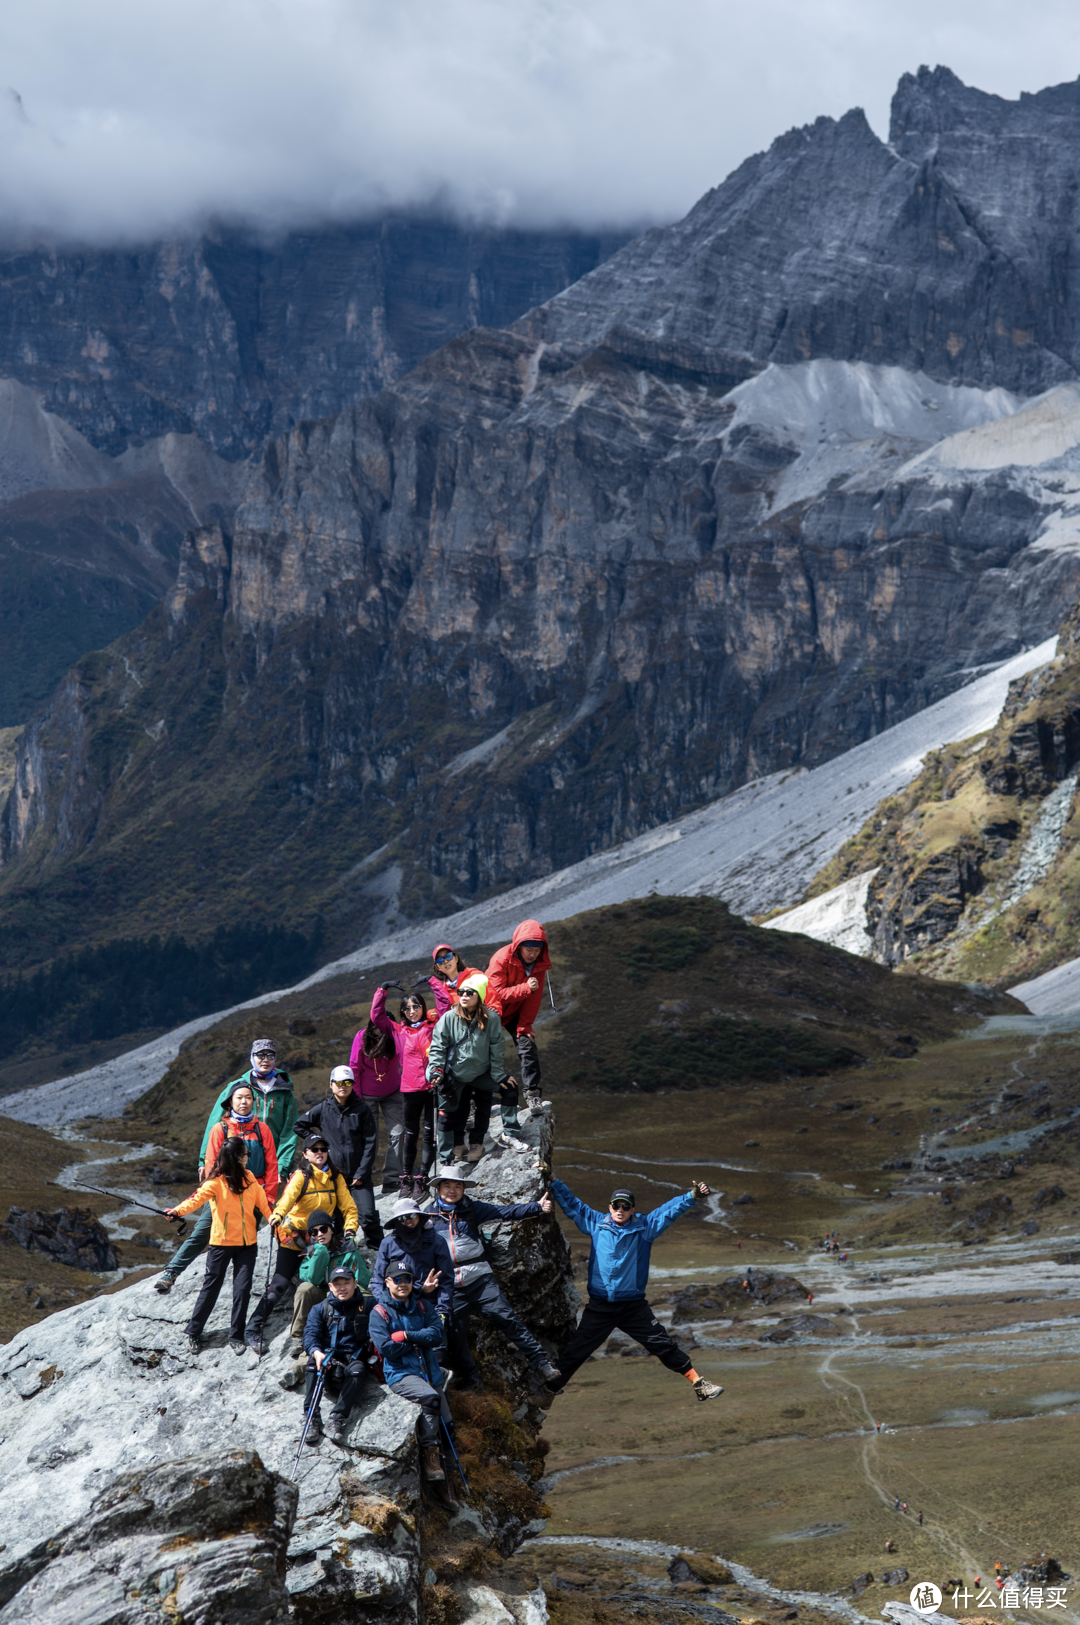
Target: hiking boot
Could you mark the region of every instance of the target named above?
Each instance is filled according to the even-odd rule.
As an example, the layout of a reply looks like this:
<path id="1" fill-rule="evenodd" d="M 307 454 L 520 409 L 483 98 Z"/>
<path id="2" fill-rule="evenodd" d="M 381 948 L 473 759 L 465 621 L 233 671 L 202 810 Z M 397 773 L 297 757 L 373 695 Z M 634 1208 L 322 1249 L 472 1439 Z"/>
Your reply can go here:
<path id="1" fill-rule="evenodd" d="M 306 1361 L 301 1360 L 294 1363 L 282 1376 L 279 1380 L 279 1386 L 288 1391 L 292 1391 L 304 1384 L 306 1370 Z"/>
<path id="2" fill-rule="evenodd" d="M 317 1444 L 323 1433 L 323 1425 L 320 1413 L 317 1409 L 312 1415 L 307 1436 L 307 1444 L 312 1445 Z"/>
<path id="3" fill-rule="evenodd" d="M 304 1351 L 302 1339 L 295 1337 L 291 1339 L 288 1350 L 288 1356 L 293 1359 L 299 1359 L 304 1353 Z"/>
<path id="4" fill-rule="evenodd" d="M 247 1352 L 247 1345 L 245 1341 L 237 1338 L 230 1338 L 228 1346 L 235 1355 L 240 1356 Z"/>
<path id="5" fill-rule="evenodd" d="M 537 1374 L 548 1384 L 561 1382 L 561 1371 L 549 1360 L 535 1369 Z"/>
<path id="6" fill-rule="evenodd" d="M 723 1393 L 723 1387 L 715 1384 L 700 1376 L 693 1384 L 693 1389 L 699 1400 L 705 1401 Z"/>
<path id="7" fill-rule="evenodd" d="M 268 1345 L 263 1336 L 265 1322 L 253 1322 L 246 1330 L 245 1339 L 246 1345 L 254 1351 L 260 1358 L 268 1352 Z"/>
<path id="8" fill-rule="evenodd" d="M 168 1269 L 166 1269 L 157 1279 L 154 1283 L 154 1287 L 155 1291 L 161 1294 L 169 1294 L 178 1277 L 178 1273 Z"/>
<path id="9" fill-rule="evenodd" d="M 396 1194 L 398 1192 L 400 1181 L 398 1176 L 384 1176 L 380 1188 L 380 1195 Z"/>
<path id="10" fill-rule="evenodd" d="M 331 1411 L 327 1425 L 327 1436 L 332 1442 L 340 1444 L 344 1437 L 347 1425 L 347 1418 L 342 1416 L 337 1411 Z"/>
<path id="11" fill-rule="evenodd" d="M 533 1148 L 528 1143 L 504 1130 L 496 1139 L 495 1144 L 502 1148 L 521 1153 L 531 1152 Z"/>
<path id="12" fill-rule="evenodd" d="M 193 1355 L 198 1355 L 201 1350 L 201 1336 L 197 1333 L 186 1332 L 182 1335 L 185 1346 L 187 1352 Z"/>
<path id="13" fill-rule="evenodd" d="M 542 1093 L 538 1090 L 527 1090 L 525 1095 L 526 1105 L 529 1110 L 538 1110 L 542 1109 L 543 1103 Z"/>
<path id="14" fill-rule="evenodd" d="M 476 1164 L 481 1160 L 484 1154 L 484 1147 L 482 1142 L 479 1144 L 470 1145 L 467 1152 L 467 1161 L 471 1164 Z"/>
<path id="15" fill-rule="evenodd" d="M 445 1482 L 445 1473 L 443 1469 L 438 1444 L 422 1447 L 422 1463 L 424 1475 L 428 1482 Z"/>

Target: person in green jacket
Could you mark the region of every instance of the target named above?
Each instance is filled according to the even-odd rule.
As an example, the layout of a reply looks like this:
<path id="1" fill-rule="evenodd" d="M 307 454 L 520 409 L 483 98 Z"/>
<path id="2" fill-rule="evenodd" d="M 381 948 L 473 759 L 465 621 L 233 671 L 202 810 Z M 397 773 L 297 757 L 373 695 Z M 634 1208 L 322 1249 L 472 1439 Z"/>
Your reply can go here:
<path id="1" fill-rule="evenodd" d="M 326 1298 L 331 1271 L 339 1267 L 347 1268 L 352 1272 L 360 1288 L 366 1290 L 371 1278 L 371 1271 L 354 1239 L 335 1236 L 331 1215 L 318 1208 L 307 1219 L 307 1249 L 299 1268 L 299 1283 L 293 1302 L 290 1355 L 297 1357 L 303 1353 L 303 1332 L 310 1309 Z"/>
<path id="2" fill-rule="evenodd" d="M 483 1002 L 488 979 L 478 972 L 465 980 L 458 989 L 459 1005 L 442 1015 L 434 1027 L 426 1072 L 427 1079 L 437 1088 L 437 1132 L 439 1163 L 466 1161 L 465 1134 L 470 1108 L 475 1108 L 467 1160 L 474 1163 L 481 1159 L 495 1091 L 499 1089 L 503 1131 L 518 1128 L 516 1080 L 506 1074 L 504 1060 L 505 1035 L 498 1015 Z"/>
<path id="3" fill-rule="evenodd" d="M 252 1090 L 255 1118 L 268 1125 L 274 1142 L 282 1187 L 287 1180 L 296 1151 L 297 1104 L 290 1075 L 276 1068 L 276 1047 L 272 1039 L 255 1039 L 251 1047 L 249 1071 L 225 1085 L 210 1112 L 200 1147 L 198 1178 L 200 1184 L 204 1181 L 209 1139 L 212 1129 L 221 1119 L 223 1109 L 240 1083 L 247 1083 Z M 191 1234 L 173 1254 L 167 1267 L 155 1283 L 157 1292 L 168 1293 L 181 1273 L 209 1245 L 210 1213 L 208 1206 Z"/>

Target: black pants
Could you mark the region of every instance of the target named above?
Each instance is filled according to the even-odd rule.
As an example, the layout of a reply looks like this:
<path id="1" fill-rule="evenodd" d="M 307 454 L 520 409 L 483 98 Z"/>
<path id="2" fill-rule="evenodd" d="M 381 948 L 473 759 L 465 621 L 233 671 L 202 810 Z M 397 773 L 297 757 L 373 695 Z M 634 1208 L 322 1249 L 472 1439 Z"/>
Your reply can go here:
<path id="1" fill-rule="evenodd" d="M 513 1037 L 518 1056 L 522 1087 L 527 1098 L 541 1094 L 541 1072 L 538 1048 L 534 1037 L 516 1032 L 508 1028 Z"/>
<path id="2" fill-rule="evenodd" d="M 299 1270 L 302 1257 L 301 1252 L 279 1245 L 274 1266 L 274 1273 L 267 1291 L 257 1304 L 252 1316 L 252 1324 L 263 1325 L 276 1304 L 291 1287 Z"/>
<path id="3" fill-rule="evenodd" d="M 531 1368 L 536 1369 L 547 1363 L 548 1356 L 538 1341 L 521 1322 L 499 1287 L 493 1274 L 487 1274 L 466 1285 L 455 1287 L 452 1302 L 451 1318 L 447 1329 L 448 1363 L 457 1375 L 467 1384 L 479 1381 L 480 1373 L 469 1347 L 468 1335 L 472 1312 L 479 1313 L 498 1327 L 521 1350 Z"/>
<path id="4" fill-rule="evenodd" d="M 425 1178 L 429 1173 L 434 1160 L 434 1092 L 430 1090 L 414 1090 L 401 1093 L 404 1112 L 404 1130 L 401 1159 L 403 1173 L 409 1176 L 413 1173 L 421 1127 L 423 1131 L 421 1162 L 421 1173 Z"/>
<path id="5" fill-rule="evenodd" d="M 343 1368 L 335 1360 L 324 1367 L 327 1372 L 326 1389 L 337 1389 L 337 1396 L 331 1412 L 346 1420 L 358 1398 L 368 1370 L 363 1361 L 351 1361 Z M 305 1378 L 305 1393 L 304 1408 L 306 1414 L 310 1407 L 317 1380 L 317 1372 L 313 1361 L 309 1360 Z"/>
<path id="6" fill-rule="evenodd" d="M 474 1120 L 468 1143 L 474 1146 L 482 1144 L 489 1125 L 494 1092 L 489 1088 L 478 1088 L 471 1084 L 464 1084 L 461 1089 L 456 1105 L 448 1117 L 448 1127 L 452 1134 L 454 1144 L 463 1144 L 470 1108 L 474 1106 Z"/>
<path id="7" fill-rule="evenodd" d="M 359 1184 L 351 1184 L 349 1188 L 355 1202 L 361 1227 L 366 1241 L 370 1245 L 377 1246 L 383 1238 L 383 1231 L 376 1207 L 372 1180 L 370 1175 Z M 335 1220 L 341 1215 L 335 1213 Z"/>
<path id="8" fill-rule="evenodd" d="M 645 1298 L 622 1302 L 608 1303 L 590 1299 L 584 1309 L 575 1334 L 556 1362 L 562 1377 L 559 1387 L 563 1386 L 575 1372 L 615 1330 L 620 1330 L 635 1340 L 671 1370 L 684 1375 L 692 1368 L 692 1361 L 661 1324 Z"/>
<path id="9" fill-rule="evenodd" d="M 218 1298 L 230 1261 L 233 1267 L 233 1299 L 229 1338 L 242 1341 L 258 1247 L 253 1243 L 247 1246 L 209 1246 L 207 1253 L 206 1273 L 186 1329 L 189 1335 L 200 1336 Z"/>

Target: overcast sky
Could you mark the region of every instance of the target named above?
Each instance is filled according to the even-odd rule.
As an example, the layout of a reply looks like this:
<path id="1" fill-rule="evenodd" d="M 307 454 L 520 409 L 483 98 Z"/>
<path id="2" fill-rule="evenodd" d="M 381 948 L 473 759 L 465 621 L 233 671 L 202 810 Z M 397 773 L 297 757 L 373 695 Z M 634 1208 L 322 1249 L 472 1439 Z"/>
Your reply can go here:
<path id="1" fill-rule="evenodd" d="M 900 74 L 943 62 L 969 83 L 1010 98 L 1080 74 L 1080 7 L 1072 0 L 903 0 L 517 0 L 36 0 L 2 8 L 2 79 L 13 91 L 0 103 L 0 219 L 11 230 L 108 239 L 161 233 L 219 212 L 274 225 L 356 215 L 389 204 L 424 205 L 439 194 L 461 212 L 519 224 L 619 225 L 676 218 L 743 159 L 792 126 L 861 104 L 879 135 L 887 132 L 889 98 Z"/>

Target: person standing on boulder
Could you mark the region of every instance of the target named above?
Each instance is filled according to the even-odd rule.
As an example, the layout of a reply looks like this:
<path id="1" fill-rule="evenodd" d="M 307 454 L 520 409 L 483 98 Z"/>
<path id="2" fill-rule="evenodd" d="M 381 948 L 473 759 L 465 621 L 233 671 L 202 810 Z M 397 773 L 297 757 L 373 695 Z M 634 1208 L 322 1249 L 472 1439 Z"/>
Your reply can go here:
<path id="1" fill-rule="evenodd" d="M 386 1279 L 387 1299 L 372 1308 L 367 1325 L 373 1346 L 382 1359 L 386 1384 L 397 1396 L 409 1400 L 420 1408 L 417 1430 L 424 1475 L 433 1492 L 450 1508 L 454 1506 L 440 1458 L 439 1437 L 440 1418 L 449 1432 L 453 1422 L 443 1390 L 444 1380 L 437 1353 L 443 1337 L 440 1319 L 414 1290 L 416 1281 L 409 1267 L 400 1263 Z"/>
<path id="2" fill-rule="evenodd" d="M 612 1192 L 607 1215 L 591 1209 L 558 1180 L 552 1180 L 550 1191 L 556 1202 L 591 1242 L 587 1279 L 589 1296 L 575 1334 L 558 1359 L 558 1379 L 550 1384 L 555 1394 L 561 1392 L 574 1373 L 615 1330 L 622 1330 L 673 1371 L 689 1379 L 699 1400 L 708 1400 L 724 1391 L 698 1374 L 687 1356 L 657 1319 L 645 1296 L 652 1244 L 667 1227 L 711 1192 L 705 1184 L 694 1180 L 688 1192 L 674 1198 L 646 1215 L 639 1214 L 632 1191 L 622 1187 Z"/>
<path id="3" fill-rule="evenodd" d="M 371 1006 L 371 1021 L 391 1034 L 399 1064 L 401 1097 L 404 1130 L 401 1148 L 401 1174 L 398 1188 L 401 1197 L 420 1197 L 426 1192 L 429 1173 L 434 1160 L 434 1092 L 425 1075 L 434 1027 L 439 1017 L 451 1008 L 451 996 L 441 980 L 431 977 L 436 1009 L 430 1011 L 423 993 L 404 990 L 397 1020 L 386 1010 L 386 994 L 392 984 L 383 984 Z M 420 1176 L 413 1174 L 421 1128 L 423 1135 Z"/>
<path id="4" fill-rule="evenodd" d="M 496 1326 L 521 1351 L 530 1369 L 546 1381 L 559 1380 L 560 1372 L 536 1338 L 520 1320 L 500 1288 L 489 1260 L 481 1224 L 536 1218 L 552 1213 L 550 1197 L 536 1202 L 500 1205 L 474 1200 L 466 1195 L 466 1187 L 476 1183 L 467 1164 L 442 1167 L 437 1171 L 435 1200 L 424 1212 L 442 1238 L 452 1261 L 453 1296 L 448 1334 L 448 1358 L 462 1389 L 482 1391 L 481 1375 L 470 1350 L 468 1336 L 471 1314 L 475 1311 Z"/>
<path id="5" fill-rule="evenodd" d="M 218 1120 L 209 1122 L 204 1139 L 204 1154 L 200 1159 L 199 1179 L 203 1180 L 205 1164 L 212 1166 L 226 1138 L 238 1137 L 246 1141 L 248 1153 L 248 1171 L 261 1182 L 271 1205 L 275 1201 L 279 1183 L 279 1169 L 271 1124 L 257 1114 L 255 1090 L 246 1078 L 227 1087 Z M 162 1294 L 168 1293 L 180 1275 L 209 1245 L 212 1223 L 212 1208 L 207 1204 L 200 1213 L 190 1236 L 179 1245 L 155 1283 L 155 1289 Z"/>
<path id="6" fill-rule="evenodd" d="M 377 1249 L 383 1234 L 375 1203 L 372 1178 L 378 1135 L 377 1124 L 368 1104 L 355 1092 L 352 1068 L 339 1066 L 331 1070 L 329 1095 L 296 1119 L 295 1129 L 298 1139 L 305 1140 L 313 1134 L 326 1139 L 331 1161 L 346 1183 L 354 1199 L 366 1242 Z"/>
<path id="7" fill-rule="evenodd" d="M 466 1160 L 465 1136 L 469 1113 L 473 1108 L 473 1124 L 467 1156 L 470 1162 L 478 1162 L 483 1155 L 485 1133 L 489 1125 L 493 1094 L 499 1089 L 503 1131 L 500 1141 L 512 1149 L 531 1150 L 525 1142 L 512 1139 L 505 1131 L 518 1127 L 516 1080 L 506 1074 L 503 1058 L 505 1039 L 499 1016 L 485 1005 L 487 982 L 482 974 L 467 977 L 458 990 L 458 1006 L 442 1015 L 434 1027 L 426 1072 L 427 1079 L 436 1087 L 438 1103 L 437 1132 L 439 1162 Z"/>
<path id="8" fill-rule="evenodd" d="M 479 967 L 467 967 L 450 944 L 438 944 L 433 952 L 434 974 L 429 980 L 434 991 L 436 982 L 440 982 L 444 987 L 452 1003 L 456 1005 L 460 986 L 469 977 L 480 974 Z"/>
<path id="9" fill-rule="evenodd" d="M 381 1195 L 391 1194 L 399 1189 L 401 1147 L 404 1134 L 404 1110 L 401 1092 L 401 1071 L 392 1033 L 388 1023 L 381 1024 L 376 1018 L 385 1008 L 386 991 L 395 984 L 385 983 L 377 989 L 371 1005 L 371 1016 L 366 1026 L 356 1033 L 352 1045 L 349 1065 L 354 1075 L 354 1090 L 366 1102 L 377 1122 L 381 1111 L 387 1138 L 383 1156 Z"/>
<path id="10" fill-rule="evenodd" d="M 541 1072 L 533 1026 L 542 1006 L 546 976 L 552 965 L 544 926 L 532 919 L 521 922 L 514 931 L 512 941 L 493 955 L 487 968 L 488 986 L 487 1001 L 499 1015 L 505 1031 L 513 1038 L 517 1050 L 527 1107 L 534 1109 L 542 1105 Z"/>
<path id="11" fill-rule="evenodd" d="M 185 1332 L 190 1352 L 199 1353 L 203 1328 L 215 1305 L 230 1262 L 233 1269 L 233 1299 L 229 1345 L 235 1354 L 245 1352 L 244 1329 L 257 1251 L 257 1213 L 268 1219 L 271 1211 L 262 1185 L 247 1169 L 248 1158 L 247 1143 L 239 1137 L 225 1139 L 209 1171 L 210 1176 L 191 1197 L 165 1212 L 169 1218 L 181 1216 L 209 1203 L 213 1215 L 205 1277 Z"/>

